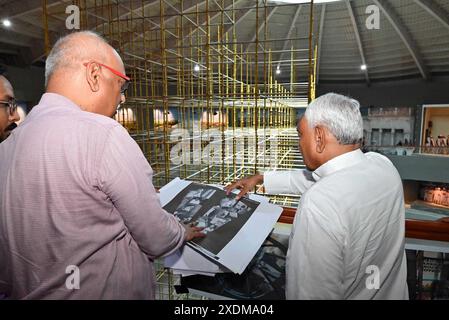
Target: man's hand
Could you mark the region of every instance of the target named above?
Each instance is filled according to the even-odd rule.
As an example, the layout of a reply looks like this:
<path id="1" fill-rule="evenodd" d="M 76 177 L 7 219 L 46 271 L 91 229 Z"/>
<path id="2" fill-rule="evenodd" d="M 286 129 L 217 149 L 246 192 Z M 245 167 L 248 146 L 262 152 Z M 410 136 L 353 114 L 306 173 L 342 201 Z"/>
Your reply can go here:
<path id="1" fill-rule="evenodd" d="M 197 227 L 192 223 L 188 224 L 183 224 L 184 227 L 186 231 L 185 234 L 185 241 L 189 241 L 194 239 L 195 238 L 203 238 L 207 235 L 201 232 L 204 228 L 202 227 Z"/>
<path id="2" fill-rule="evenodd" d="M 240 193 L 236 196 L 236 200 L 240 200 L 241 197 L 247 194 L 247 193 L 255 188 L 257 184 L 259 184 L 263 183 L 263 175 L 258 174 L 253 176 L 252 176 L 236 181 L 225 187 L 225 189 L 228 196 L 234 189 L 241 189 Z"/>

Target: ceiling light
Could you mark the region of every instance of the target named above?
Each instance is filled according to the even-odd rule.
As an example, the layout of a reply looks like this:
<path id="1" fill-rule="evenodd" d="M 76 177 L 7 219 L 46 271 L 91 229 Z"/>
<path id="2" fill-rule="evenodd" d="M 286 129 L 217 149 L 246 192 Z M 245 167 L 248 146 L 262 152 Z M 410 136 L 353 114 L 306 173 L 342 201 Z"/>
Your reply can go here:
<path id="1" fill-rule="evenodd" d="M 195 64 L 194 69 L 195 73 L 196 72 L 200 71 L 200 68 L 198 64 Z"/>
<path id="2" fill-rule="evenodd" d="M 276 74 L 279 75 L 281 72 L 280 68 L 277 68 L 276 70 Z"/>
<path id="3" fill-rule="evenodd" d="M 361 70 L 365 71 L 366 69 L 367 71 L 367 65 L 363 64 L 365 65 L 361 65 Z"/>
<path id="4" fill-rule="evenodd" d="M 11 25 L 11 21 L 7 19 L 4 19 L 2 22 L 2 24 L 6 27 L 10 27 Z"/>

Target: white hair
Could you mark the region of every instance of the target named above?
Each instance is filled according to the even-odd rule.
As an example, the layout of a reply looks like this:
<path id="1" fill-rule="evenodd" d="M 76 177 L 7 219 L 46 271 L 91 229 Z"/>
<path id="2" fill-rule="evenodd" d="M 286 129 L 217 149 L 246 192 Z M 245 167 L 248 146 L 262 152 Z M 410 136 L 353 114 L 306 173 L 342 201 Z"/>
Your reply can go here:
<path id="1" fill-rule="evenodd" d="M 328 93 L 328 94 L 321 96 L 309 104 L 306 110 L 305 114 L 309 127 L 314 128 L 319 125 L 326 127 L 338 141 L 341 145 L 350 145 L 360 143 L 363 138 L 363 122 L 360 110 L 360 105 L 358 101 L 345 96 L 333 93 Z"/>
<path id="2" fill-rule="evenodd" d="M 46 60 L 45 71 L 45 86 L 47 87 L 48 82 L 52 75 L 60 68 L 81 68 L 80 63 L 85 60 L 102 57 L 105 55 L 103 44 L 108 45 L 107 41 L 102 37 L 96 33 L 91 31 L 81 31 L 72 33 L 60 38 L 55 44 Z M 96 45 L 93 47 L 88 47 L 88 43 L 87 39 L 95 41 Z M 73 41 L 77 39 L 80 41 Z"/>

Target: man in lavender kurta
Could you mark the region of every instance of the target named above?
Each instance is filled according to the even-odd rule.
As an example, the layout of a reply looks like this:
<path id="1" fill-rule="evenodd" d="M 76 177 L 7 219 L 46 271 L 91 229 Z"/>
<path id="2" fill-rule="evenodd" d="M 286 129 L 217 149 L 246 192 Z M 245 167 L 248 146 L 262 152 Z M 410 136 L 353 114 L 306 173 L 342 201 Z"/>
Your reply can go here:
<path id="1" fill-rule="evenodd" d="M 46 65 L 46 92 L 23 123 L 0 146 L 0 290 L 13 299 L 154 299 L 155 281 L 153 259 L 177 250 L 186 241 L 202 235 L 201 229 L 183 225 L 172 215 L 162 209 L 156 192 L 152 184 L 152 170 L 138 146 L 123 127 L 112 119 L 118 105 L 124 102 L 124 90 L 127 79 L 122 61 L 116 51 L 97 35 L 89 32 L 78 32 L 59 40 L 48 57 Z"/>

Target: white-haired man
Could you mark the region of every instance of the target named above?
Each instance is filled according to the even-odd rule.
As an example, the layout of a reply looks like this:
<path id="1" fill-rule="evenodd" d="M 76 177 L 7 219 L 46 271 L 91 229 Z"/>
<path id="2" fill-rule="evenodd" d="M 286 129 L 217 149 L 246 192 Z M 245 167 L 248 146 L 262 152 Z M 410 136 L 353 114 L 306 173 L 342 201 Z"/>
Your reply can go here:
<path id="1" fill-rule="evenodd" d="M 200 228 L 181 225 L 175 217 L 162 209 L 158 197 L 152 184 L 152 170 L 138 146 L 123 127 L 111 118 L 115 113 L 117 106 L 125 100 L 124 95 L 129 78 L 125 74 L 124 65 L 116 51 L 97 35 L 91 32 L 77 32 L 60 39 L 51 51 L 46 64 L 46 92 L 24 121 L 0 147 L 0 292 L 5 292 L 10 298 L 43 299 L 154 299 L 155 279 L 152 261 L 157 257 L 174 251 L 186 241 L 203 235 Z"/>
<path id="2" fill-rule="evenodd" d="M 402 184 L 399 173 L 386 157 L 376 153 L 363 154 L 359 148 L 363 135 L 363 124 L 358 102 L 344 96 L 331 93 L 320 97 L 309 105 L 305 114 L 298 122 L 299 145 L 307 170 L 288 172 L 267 172 L 263 175 L 256 175 L 236 182 L 227 187 L 228 192 L 236 188 L 241 189 L 239 198 L 254 188 L 256 184 L 264 183 L 266 191 L 271 194 L 282 193 L 294 193 L 302 195 L 290 238 L 286 270 L 286 295 L 288 299 L 409 299 L 406 281 L 405 230 L 405 213 Z"/>

